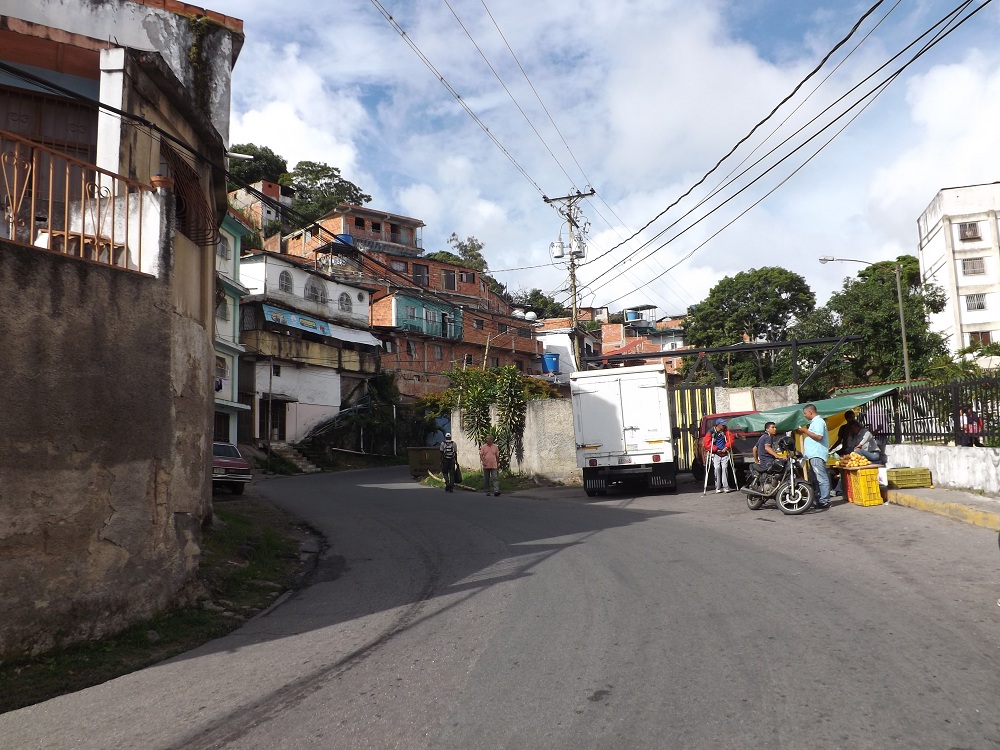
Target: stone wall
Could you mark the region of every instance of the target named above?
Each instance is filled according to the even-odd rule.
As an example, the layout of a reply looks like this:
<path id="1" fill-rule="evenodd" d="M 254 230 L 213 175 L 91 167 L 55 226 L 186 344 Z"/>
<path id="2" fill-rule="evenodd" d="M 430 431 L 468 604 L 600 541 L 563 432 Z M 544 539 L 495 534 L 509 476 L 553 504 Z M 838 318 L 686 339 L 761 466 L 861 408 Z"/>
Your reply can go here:
<path id="1" fill-rule="evenodd" d="M 798 403 L 798 387 L 793 384 L 785 386 L 775 386 L 748 388 L 730 388 L 718 387 L 714 388 L 716 403 L 716 413 L 725 413 L 733 411 L 742 411 L 743 408 L 730 407 L 733 394 L 742 394 L 749 390 L 753 395 L 753 401 L 758 412 L 791 405 Z"/>
<path id="2" fill-rule="evenodd" d="M 211 509 L 209 432 L 212 398 L 209 374 L 213 341 L 201 322 L 176 313 L 169 276 L 158 279 L 0 242 L 0 296 L 4 301 L 4 324 L 0 328 L 0 347 L 6 369 L 0 423 L 0 588 L 4 593 L 4 616 L 0 621 L 0 658 L 46 650 L 52 646 L 115 632 L 170 605 L 182 591 L 198 566 L 201 523 Z"/>
<path id="3" fill-rule="evenodd" d="M 989 495 L 1000 495 L 1000 449 L 984 448 L 903 444 L 886 446 L 887 464 L 888 468 L 929 468 L 934 486 L 981 490 Z"/>

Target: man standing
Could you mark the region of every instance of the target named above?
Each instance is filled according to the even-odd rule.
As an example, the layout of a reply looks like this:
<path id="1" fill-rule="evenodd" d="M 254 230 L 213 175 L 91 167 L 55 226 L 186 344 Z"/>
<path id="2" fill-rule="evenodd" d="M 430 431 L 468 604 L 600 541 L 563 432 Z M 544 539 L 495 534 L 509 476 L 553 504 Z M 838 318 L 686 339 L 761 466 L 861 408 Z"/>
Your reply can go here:
<path id="1" fill-rule="evenodd" d="M 480 455 L 483 472 L 483 480 L 486 493 L 488 496 L 492 488 L 493 496 L 500 496 L 498 474 L 499 452 L 498 446 L 494 442 L 493 434 L 487 434 L 484 444 L 480 448 Z"/>
<path id="2" fill-rule="evenodd" d="M 727 427 L 726 421 L 720 418 L 716 420 L 714 430 L 706 434 L 703 443 L 706 454 L 710 456 L 714 470 L 716 493 L 729 492 L 734 491 L 729 485 L 728 474 L 731 458 L 731 449 L 734 442 L 734 437 Z"/>
<path id="3" fill-rule="evenodd" d="M 753 455 L 756 463 L 760 466 L 761 470 L 767 470 L 779 455 L 773 446 L 773 438 L 777 431 L 775 422 L 770 421 L 765 424 L 765 429 L 754 448 Z"/>
<path id="4" fill-rule="evenodd" d="M 444 441 L 440 443 L 439 448 L 441 455 L 441 470 L 444 477 L 446 492 L 453 492 L 453 488 L 455 472 L 457 465 L 457 445 L 452 439 L 451 433 L 446 433 Z"/>
<path id="5" fill-rule="evenodd" d="M 803 414 L 809 421 L 808 426 L 798 427 L 793 432 L 804 436 L 804 445 L 803 454 L 809 463 L 813 484 L 817 494 L 816 505 L 817 509 L 824 509 L 829 506 L 830 498 L 830 482 L 826 464 L 829 452 L 829 439 L 828 430 L 824 419 L 818 415 L 816 407 L 810 403 L 803 408 Z"/>

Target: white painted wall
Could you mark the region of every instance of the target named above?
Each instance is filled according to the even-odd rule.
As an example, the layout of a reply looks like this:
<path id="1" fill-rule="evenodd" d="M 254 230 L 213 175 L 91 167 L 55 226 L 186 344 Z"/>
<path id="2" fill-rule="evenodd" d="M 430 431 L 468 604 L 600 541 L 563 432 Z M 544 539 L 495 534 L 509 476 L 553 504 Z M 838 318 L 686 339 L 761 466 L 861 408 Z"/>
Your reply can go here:
<path id="1" fill-rule="evenodd" d="M 1000 495 L 1000 449 L 990 448 L 915 445 L 907 444 L 897 445 L 891 444 L 886 446 L 887 468 L 928 468 L 931 472 L 932 481 L 935 486 L 980 490 L 989 495 Z"/>
<path id="2" fill-rule="evenodd" d="M 299 400 L 286 405 L 286 442 L 295 442 L 305 437 L 311 427 L 323 419 L 338 414 L 341 407 L 341 376 L 335 369 L 310 366 L 298 367 L 280 362 L 273 363 L 281 366 L 281 374 L 272 377 L 269 362 L 257 362 L 256 368 L 257 400 L 266 399 L 269 387 L 277 394 L 285 394 Z"/>

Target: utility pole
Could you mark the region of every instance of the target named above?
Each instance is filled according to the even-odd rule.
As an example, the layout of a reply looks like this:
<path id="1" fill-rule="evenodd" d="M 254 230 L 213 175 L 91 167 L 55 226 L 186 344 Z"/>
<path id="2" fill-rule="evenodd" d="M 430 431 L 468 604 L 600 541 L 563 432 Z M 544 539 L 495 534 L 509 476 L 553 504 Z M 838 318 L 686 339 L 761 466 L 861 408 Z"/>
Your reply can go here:
<path id="1" fill-rule="evenodd" d="M 577 330 L 578 318 L 578 309 L 576 275 L 576 260 L 584 256 L 585 252 L 583 237 L 583 233 L 577 231 L 581 226 L 579 211 L 577 203 L 581 200 L 595 194 L 595 190 L 591 188 L 583 194 L 578 190 L 571 194 L 555 198 L 542 197 L 547 204 L 562 204 L 556 209 L 567 221 L 569 233 L 569 278 L 571 297 L 571 333 L 576 369 L 583 370 L 579 338 Z"/>

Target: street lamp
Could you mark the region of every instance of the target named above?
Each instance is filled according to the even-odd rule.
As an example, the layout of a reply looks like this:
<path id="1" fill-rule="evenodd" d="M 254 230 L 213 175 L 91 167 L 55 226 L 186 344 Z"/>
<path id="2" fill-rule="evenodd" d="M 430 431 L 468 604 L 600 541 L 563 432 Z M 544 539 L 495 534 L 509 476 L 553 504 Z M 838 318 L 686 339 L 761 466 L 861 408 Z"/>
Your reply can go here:
<path id="1" fill-rule="evenodd" d="M 907 341 L 905 325 L 904 308 L 901 286 L 901 264 L 895 263 L 894 268 L 901 329 L 904 372 L 906 387 L 909 390 L 911 383 Z M 837 258 L 830 256 L 821 256 L 818 261 L 822 264 L 833 262 L 855 262 L 870 266 L 879 265 L 875 263 L 857 259 Z"/>

